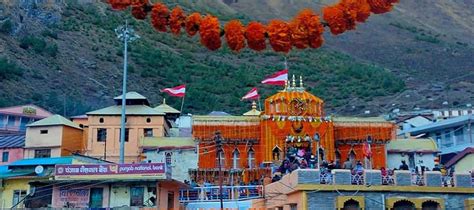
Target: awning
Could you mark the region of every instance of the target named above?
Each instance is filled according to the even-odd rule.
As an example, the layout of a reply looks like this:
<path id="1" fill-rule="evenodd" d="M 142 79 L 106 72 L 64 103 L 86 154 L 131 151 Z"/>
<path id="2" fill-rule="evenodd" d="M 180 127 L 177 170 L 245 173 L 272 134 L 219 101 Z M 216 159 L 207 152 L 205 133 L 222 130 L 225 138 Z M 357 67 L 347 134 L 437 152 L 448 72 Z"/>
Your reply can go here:
<path id="1" fill-rule="evenodd" d="M 25 171 L 27 170 L 23 171 L 10 171 L 6 173 L 1 173 L 0 175 L 0 179 L 4 179 L 9 178 L 20 176 L 30 175 L 34 173 L 34 170 Z"/>

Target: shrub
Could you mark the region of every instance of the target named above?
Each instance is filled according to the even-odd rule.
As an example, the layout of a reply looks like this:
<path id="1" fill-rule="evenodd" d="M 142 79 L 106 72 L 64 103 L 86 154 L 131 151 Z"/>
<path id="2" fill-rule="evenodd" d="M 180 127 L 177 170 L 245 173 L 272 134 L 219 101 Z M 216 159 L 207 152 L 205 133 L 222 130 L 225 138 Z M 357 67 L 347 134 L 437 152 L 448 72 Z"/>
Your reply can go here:
<path id="1" fill-rule="evenodd" d="M 5 33 L 7 34 L 11 32 L 13 28 L 13 25 L 11 21 L 9 20 L 7 20 L 3 22 L 0 26 L 0 31 L 1 33 Z"/>
<path id="2" fill-rule="evenodd" d="M 11 77 L 21 76 L 23 72 L 23 69 L 19 67 L 14 63 L 9 61 L 5 58 L 0 58 L 0 79 L 7 79 Z"/>

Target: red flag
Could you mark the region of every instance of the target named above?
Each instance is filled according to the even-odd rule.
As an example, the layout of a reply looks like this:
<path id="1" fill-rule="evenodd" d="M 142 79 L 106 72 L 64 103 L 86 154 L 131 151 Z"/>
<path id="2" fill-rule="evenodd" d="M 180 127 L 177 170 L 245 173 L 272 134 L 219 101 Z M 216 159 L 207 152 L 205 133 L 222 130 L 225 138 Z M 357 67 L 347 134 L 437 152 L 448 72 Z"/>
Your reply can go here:
<path id="1" fill-rule="evenodd" d="M 259 98 L 260 97 L 258 93 L 257 88 L 253 88 L 244 96 L 243 96 L 241 100 L 254 100 Z"/>
<path id="2" fill-rule="evenodd" d="M 284 86 L 286 82 L 288 79 L 288 71 L 289 70 L 285 69 L 284 70 L 277 72 L 264 80 L 260 83 L 264 84 L 275 85 Z"/>
<path id="3" fill-rule="evenodd" d="M 165 92 L 169 94 L 170 96 L 179 97 L 184 97 L 185 95 L 186 86 L 185 85 L 181 85 L 176 87 L 170 88 L 166 88 L 161 90 L 161 92 Z"/>
<path id="4" fill-rule="evenodd" d="M 369 145 L 367 141 L 366 141 L 363 146 L 363 153 L 365 157 L 370 158 L 372 155 L 370 143 Z"/>

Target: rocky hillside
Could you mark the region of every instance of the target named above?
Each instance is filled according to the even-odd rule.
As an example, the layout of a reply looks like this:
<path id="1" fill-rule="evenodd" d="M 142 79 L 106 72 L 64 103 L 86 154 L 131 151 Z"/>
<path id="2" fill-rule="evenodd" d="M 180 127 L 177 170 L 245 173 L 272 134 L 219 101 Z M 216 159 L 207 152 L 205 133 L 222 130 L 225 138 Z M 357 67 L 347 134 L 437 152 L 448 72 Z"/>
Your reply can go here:
<path id="1" fill-rule="evenodd" d="M 238 99 L 253 86 L 259 86 L 265 97 L 278 89 L 257 84 L 267 75 L 283 67 L 283 56 L 269 51 L 261 53 L 246 51 L 236 55 L 225 48 L 215 52 L 210 52 L 200 45 L 197 37 L 189 38 L 184 34 L 178 37 L 155 32 L 147 21 L 134 21 L 127 12 L 113 12 L 103 3 L 77 3 L 73 1 L 50 5 L 36 5 L 29 1 L 22 1 L 21 5 L 0 3 L 0 106 L 28 103 L 34 103 L 46 107 L 55 112 L 68 115 L 80 114 L 92 109 L 111 104 L 113 96 L 121 93 L 122 44 L 115 38 L 114 29 L 128 19 L 142 38 L 131 44 L 129 90 L 135 90 L 148 97 L 153 104 L 158 104 L 164 95 L 160 93 L 159 89 L 185 83 L 189 86 L 185 104 L 185 112 L 206 113 L 212 110 L 224 110 L 238 115 L 249 108 L 248 104 Z M 433 9 L 440 21 L 452 21 L 449 31 L 434 24 L 438 22 L 417 9 L 415 3 L 402 3 L 394 13 L 370 18 L 369 22 L 360 26 L 358 30 L 336 37 L 327 34 L 327 45 L 321 49 L 315 50 L 296 51 L 289 54 L 290 72 L 297 75 L 303 75 L 310 91 L 326 100 L 327 109 L 332 113 L 360 115 L 365 109 L 377 113 L 389 111 L 392 107 L 411 109 L 415 106 L 425 107 L 442 105 L 440 101 L 448 100 L 459 105 L 472 100 L 472 69 L 473 63 L 468 58 L 473 55 L 472 22 L 465 17 L 472 9 L 465 14 L 457 12 L 458 7 L 463 7 L 463 1 L 449 1 L 449 5 L 432 4 L 425 0 L 417 2 L 426 9 Z M 257 1 L 243 0 L 227 5 L 218 0 L 187 1 L 183 0 L 167 1 L 171 6 L 177 2 L 189 11 L 194 10 L 216 14 L 224 21 L 232 18 L 265 20 L 276 17 L 290 17 L 301 8 L 309 6 L 316 8 L 331 1 L 287 0 L 265 0 Z M 180 100 L 169 98 L 170 103 L 179 108 Z M 456 20 L 447 20 L 443 15 L 451 17 Z M 440 7 L 446 12 L 437 14 Z M 428 23 L 421 18 L 433 20 Z"/>

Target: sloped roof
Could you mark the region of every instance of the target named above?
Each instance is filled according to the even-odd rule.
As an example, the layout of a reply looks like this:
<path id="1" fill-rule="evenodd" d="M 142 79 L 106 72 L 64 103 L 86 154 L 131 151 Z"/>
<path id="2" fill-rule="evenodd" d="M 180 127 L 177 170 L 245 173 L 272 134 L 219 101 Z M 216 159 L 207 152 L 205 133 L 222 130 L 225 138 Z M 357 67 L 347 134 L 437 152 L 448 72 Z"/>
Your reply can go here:
<path id="1" fill-rule="evenodd" d="M 25 135 L 3 135 L 5 136 L 0 136 L 0 148 L 4 149 L 7 148 L 20 148 L 24 147 L 25 143 Z"/>
<path id="2" fill-rule="evenodd" d="M 466 115 L 448 119 L 440 121 L 426 125 L 410 129 L 404 130 L 399 133 L 399 135 L 401 135 L 405 133 L 411 133 L 414 135 L 416 135 L 427 132 L 434 131 L 442 129 L 454 127 L 466 124 L 466 122 L 473 121 L 474 121 L 474 115 L 470 114 L 472 115 Z"/>
<path id="3" fill-rule="evenodd" d="M 144 96 L 136 92 L 132 92 L 134 91 L 130 92 L 128 92 L 126 93 L 126 97 L 127 101 L 129 99 L 142 99 L 144 100 L 148 99 Z M 116 97 L 114 97 L 114 100 L 120 100 L 122 99 L 122 95 Z"/>
<path id="4" fill-rule="evenodd" d="M 163 103 L 160 105 L 154 108 L 156 111 L 168 114 L 180 114 L 181 112 L 172 107 L 167 104 L 166 103 L 165 99 L 163 99 Z"/>
<path id="5" fill-rule="evenodd" d="M 79 129 L 83 129 L 78 125 L 67 119 L 59 115 L 54 115 L 49 117 L 32 123 L 27 125 L 29 127 L 49 126 L 62 125 L 71 127 Z"/>
<path id="6" fill-rule="evenodd" d="M 418 127 L 426 125 L 433 123 L 432 121 L 423 116 L 418 116 L 405 120 L 405 122 L 410 124 L 411 125 L 415 127 Z"/>
<path id="7" fill-rule="evenodd" d="M 39 119 L 48 117 L 53 115 L 53 114 L 46 110 L 40 107 L 33 104 L 29 104 L 25 105 L 21 105 L 17 106 L 7 107 L 0 108 L 0 113 L 5 114 L 21 116 L 26 116 Z M 26 114 L 22 112 L 24 112 L 24 108 L 28 108 L 26 107 L 30 107 L 36 110 L 36 113 L 34 114 Z"/>
<path id="8" fill-rule="evenodd" d="M 452 158 L 451 159 L 451 160 L 447 162 L 445 166 L 448 168 L 455 164 L 466 156 L 472 154 L 474 154 L 474 147 L 469 147 L 465 149 Z"/>
<path id="9" fill-rule="evenodd" d="M 429 138 L 425 138 L 423 139 L 398 139 L 390 141 L 387 145 L 387 151 L 390 152 L 437 152 L 439 151 L 436 143 L 433 139 Z"/>
<path id="10" fill-rule="evenodd" d="M 127 105 L 126 108 L 126 115 L 165 115 L 165 113 L 161 112 L 158 111 L 148 106 L 144 105 Z M 121 106 L 115 106 L 117 105 L 113 106 L 112 106 L 97 110 L 93 111 L 87 113 L 87 115 L 121 115 Z"/>
<path id="11" fill-rule="evenodd" d="M 18 160 L 14 162 L 9 164 L 9 166 L 26 166 L 43 165 L 47 165 L 66 164 L 72 164 L 74 158 L 72 156 L 70 157 L 62 157 L 42 158 L 35 158 Z"/>
<path id="12" fill-rule="evenodd" d="M 195 142 L 194 144 L 193 138 L 189 137 L 145 137 L 144 139 L 143 137 L 142 147 L 146 147 L 167 148 L 194 148 L 195 146 Z"/>

